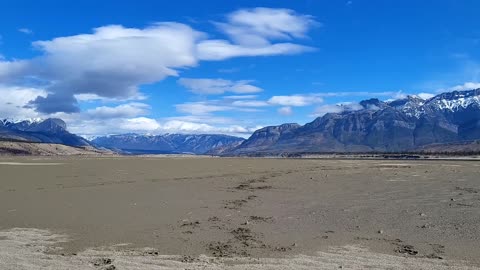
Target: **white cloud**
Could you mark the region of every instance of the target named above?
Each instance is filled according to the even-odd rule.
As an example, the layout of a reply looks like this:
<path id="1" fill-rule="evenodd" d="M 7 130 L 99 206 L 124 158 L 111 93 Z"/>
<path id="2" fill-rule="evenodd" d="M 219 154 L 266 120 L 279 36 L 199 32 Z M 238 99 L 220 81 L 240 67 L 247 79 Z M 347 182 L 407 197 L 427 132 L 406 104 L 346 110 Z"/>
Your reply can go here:
<path id="1" fill-rule="evenodd" d="M 67 124 L 68 130 L 73 133 L 88 136 L 86 137 L 100 135 L 126 133 L 149 133 L 159 128 L 160 126 L 156 120 L 145 116 L 149 114 L 150 107 L 148 104 L 133 102 L 130 103 L 126 103 L 111 107 L 107 106 L 101 106 L 83 111 L 69 114 L 61 112 L 50 115 L 50 117 L 55 117 L 63 119 Z"/>
<path id="2" fill-rule="evenodd" d="M 189 122 L 183 121 L 173 120 L 167 122 L 162 125 L 161 129 L 166 132 L 173 132 L 171 131 L 178 132 L 210 132 L 214 130 L 214 127 L 207 124 Z"/>
<path id="3" fill-rule="evenodd" d="M 103 100 L 104 98 L 96 94 L 92 94 L 86 93 L 88 94 L 78 94 L 74 95 L 75 99 L 78 101 L 87 101 L 85 102 L 92 101 Z"/>
<path id="4" fill-rule="evenodd" d="M 420 98 L 426 100 L 431 98 L 435 96 L 435 94 L 427 93 L 421 93 L 417 94 Z"/>
<path id="5" fill-rule="evenodd" d="M 133 101 L 137 101 L 146 100 L 148 97 L 141 93 L 138 93 L 137 95 L 122 99 L 116 98 L 108 98 L 102 97 L 96 94 L 78 94 L 74 95 L 75 99 L 80 102 L 91 102 L 95 101 L 110 102 L 118 102 Z"/>
<path id="6" fill-rule="evenodd" d="M 464 91 L 478 89 L 480 88 L 480 82 L 472 81 L 470 82 L 466 82 L 462 84 L 457 85 L 450 87 L 449 87 L 445 85 L 441 85 L 441 86 L 436 84 L 435 83 L 433 87 L 430 87 L 437 90 L 433 91 L 438 94 L 439 93 L 449 92 L 454 91 Z"/>
<path id="7" fill-rule="evenodd" d="M 291 107 L 287 106 L 288 107 L 282 107 L 277 110 L 280 115 L 288 116 L 289 115 L 293 114 L 293 111 Z"/>
<path id="8" fill-rule="evenodd" d="M 272 44 L 264 47 L 247 47 L 230 43 L 229 41 L 223 40 L 207 40 L 199 43 L 197 48 L 199 59 L 204 60 L 211 60 L 211 61 L 244 56 L 263 56 L 286 55 L 298 54 L 300 53 L 313 51 L 314 48 L 297 44 L 287 43 Z"/>
<path id="9" fill-rule="evenodd" d="M 229 36 L 232 41 L 226 40 L 209 40 L 201 41 L 198 45 L 199 58 L 203 60 L 218 60 L 241 56 L 263 56 L 274 55 L 295 54 L 315 50 L 311 47 L 292 43 L 271 43 L 275 40 L 291 40 L 295 38 L 305 38 L 308 30 L 313 26 L 318 24 L 311 16 L 299 14 L 289 9 L 255 8 L 239 10 L 228 15 L 226 22 L 216 24 L 219 28 Z"/>
<path id="10" fill-rule="evenodd" d="M 33 31 L 31 29 L 27 28 L 19 28 L 18 31 L 25 34 L 30 35 L 28 34 L 33 34 Z"/>
<path id="11" fill-rule="evenodd" d="M 391 97 L 393 98 L 401 96 L 405 96 L 405 94 L 400 90 L 398 91 L 382 91 L 378 92 L 370 91 L 354 91 L 356 92 L 348 91 L 323 92 L 313 93 L 310 95 L 321 97 L 348 97 L 352 96 L 363 97 Z"/>
<path id="12" fill-rule="evenodd" d="M 233 123 L 237 120 L 234 119 L 229 117 L 225 117 L 210 115 L 182 115 L 184 116 L 179 116 L 169 117 L 161 119 L 163 123 L 164 122 L 176 120 L 186 122 L 204 123 L 212 125 L 225 125 Z"/>
<path id="13" fill-rule="evenodd" d="M 322 103 L 324 101 L 323 100 L 320 96 L 316 95 L 291 95 L 287 96 L 275 96 L 271 97 L 268 101 L 268 103 L 275 105 L 288 106 L 306 106 L 318 103 Z"/>
<path id="14" fill-rule="evenodd" d="M 262 127 L 261 126 L 255 125 L 244 119 L 235 119 L 227 117 L 222 117 L 210 115 L 189 115 L 185 116 L 170 117 L 157 120 L 161 126 L 156 132 L 161 133 L 220 133 L 243 137 L 247 137 L 256 130 Z"/>
<path id="15" fill-rule="evenodd" d="M 156 82 L 168 76 L 177 76 L 176 68 L 195 66 L 198 61 L 196 54 L 196 42 L 205 35 L 192 29 L 187 25 L 175 23 L 158 23 L 144 29 L 128 28 L 117 25 L 113 25 L 96 28 L 92 34 L 84 34 L 33 42 L 34 46 L 44 54 L 42 56 L 29 60 L 0 62 L 0 79 L 11 82 L 17 81 L 27 77 L 35 77 L 51 84 L 48 88 L 49 96 L 35 99 L 30 103 L 39 111 L 46 113 L 78 111 L 77 101 L 73 95 L 82 94 L 93 94 L 101 97 L 123 99 L 138 95 L 138 85 Z"/>
<path id="16" fill-rule="evenodd" d="M 4 86 L 0 85 L 0 118 L 10 118 L 17 119 L 34 118 L 41 117 L 40 113 L 36 112 L 31 108 L 26 108 L 25 105 L 27 105 L 29 101 L 38 96 L 46 96 L 47 92 L 41 89 L 20 87 Z"/>
<path id="17" fill-rule="evenodd" d="M 363 106 L 356 102 L 344 102 L 342 103 L 338 103 L 339 106 L 343 107 L 344 111 L 355 111 L 363 109 Z"/>
<path id="18" fill-rule="evenodd" d="M 213 95 L 218 94 L 222 94 L 226 92 L 230 92 L 234 93 L 241 94 L 255 93 L 263 91 L 261 88 L 251 85 L 251 81 L 243 80 L 237 81 L 233 81 L 221 79 L 204 79 L 182 78 L 178 80 L 178 83 L 188 89 L 192 92 L 198 94 Z"/>
<path id="19" fill-rule="evenodd" d="M 225 111 L 231 110 L 231 108 L 227 106 L 217 105 L 207 102 L 191 102 L 187 103 L 179 104 L 175 105 L 178 112 L 180 112 L 195 115 L 200 115 L 212 113 L 212 112 Z"/>
<path id="20" fill-rule="evenodd" d="M 393 99 L 403 99 L 407 98 L 408 94 L 407 94 L 402 91 L 399 91 L 395 93 L 394 92 Z"/>
<path id="21" fill-rule="evenodd" d="M 192 115 L 207 115 L 214 112 L 229 111 L 254 112 L 258 112 L 259 110 L 255 108 L 248 108 L 251 107 L 260 107 L 257 105 L 261 104 L 261 101 L 252 101 L 248 103 L 250 104 L 245 103 L 243 107 L 240 103 L 233 104 L 238 101 L 235 101 L 230 103 L 226 103 L 215 100 L 208 100 L 210 101 L 193 102 L 189 102 L 175 105 L 178 112 L 184 113 Z"/>
<path id="22" fill-rule="evenodd" d="M 144 117 L 139 117 L 137 118 L 127 119 L 122 123 L 120 127 L 125 130 L 136 131 L 154 131 L 161 127 L 160 126 L 156 120 Z"/>
<path id="23" fill-rule="evenodd" d="M 311 116 L 314 117 L 319 117 L 324 115 L 328 113 L 341 113 L 347 111 L 355 111 L 363 109 L 363 108 L 359 103 L 353 102 L 343 102 L 345 103 L 332 104 L 328 104 L 317 107 Z"/>
<path id="24" fill-rule="evenodd" d="M 142 134 L 155 132 L 161 125 L 154 119 L 146 117 L 124 118 L 102 119 L 88 119 L 86 115 L 70 114 L 62 117 L 67 124 L 68 130 L 73 133 L 88 137 L 102 135 L 129 133 L 137 133 Z"/>
<path id="25" fill-rule="evenodd" d="M 237 125 L 215 126 L 203 123 L 199 123 L 184 121 L 175 120 L 171 120 L 164 123 L 155 131 L 158 133 L 178 133 L 215 134 L 226 134 L 243 137 L 247 137 L 257 129 L 261 128 L 261 126 L 248 127 Z"/>
<path id="26" fill-rule="evenodd" d="M 458 85 L 453 87 L 448 88 L 447 90 L 452 91 L 458 91 L 471 90 L 480 88 L 480 83 L 476 82 L 467 82 L 462 85 Z"/>
<path id="27" fill-rule="evenodd" d="M 237 100 L 233 102 L 232 103 L 233 106 L 242 107 L 261 107 L 270 106 L 270 104 L 264 101 L 254 100 Z"/>
<path id="28" fill-rule="evenodd" d="M 138 116 L 143 115 L 147 115 L 149 112 L 150 106 L 146 104 L 142 103 L 127 103 L 129 104 L 124 104 L 114 107 L 101 106 L 94 109 L 86 110 L 86 114 L 92 117 L 97 118 L 109 119 L 114 118 L 129 118 Z"/>
<path id="29" fill-rule="evenodd" d="M 94 33 L 74 36 L 57 38 L 49 41 L 37 41 L 33 45 L 43 51 L 45 55 L 32 61 L 30 65 L 30 72 L 36 73 L 53 82 L 58 81 L 48 89 L 53 93 L 45 99 L 37 99 L 32 104 L 36 106 L 39 111 L 50 112 L 55 112 L 56 108 L 47 106 L 56 94 L 65 97 L 68 104 L 56 104 L 62 111 L 69 112 L 74 111 L 75 104 L 72 104 L 74 94 L 95 94 L 102 97 L 113 98 L 126 98 L 138 95 L 138 86 L 142 84 L 151 83 L 161 80 L 168 76 L 177 76 L 176 68 L 193 66 L 197 64 L 195 53 L 195 42 L 203 36 L 186 25 L 173 23 L 159 23 L 143 29 L 127 28 L 116 25 L 107 26 L 94 29 Z M 70 95 L 72 99 L 66 99 Z"/>
<path id="30" fill-rule="evenodd" d="M 231 95 L 229 96 L 223 96 L 224 99 L 232 99 L 236 100 L 247 99 L 254 99 L 258 97 L 255 95 Z"/>
<path id="31" fill-rule="evenodd" d="M 207 122 L 202 122 L 201 119 L 191 119 L 192 121 L 176 119 L 169 119 L 161 120 L 144 117 L 127 118 L 105 119 L 91 119 L 78 121 L 82 116 L 75 117 L 71 114 L 65 118 L 70 131 L 83 136 L 88 137 L 110 134 L 135 133 L 143 134 L 147 133 L 152 134 L 177 133 L 214 134 L 222 133 L 236 136 L 247 137 L 262 126 L 246 126 L 235 124 L 224 123 L 222 122 L 211 124 Z"/>
<path id="32" fill-rule="evenodd" d="M 317 24 L 314 20 L 312 16 L 298 14 L 294 11 L 289 9 L 257 8 L 245 9 L 239 10 L 228 15 L 227 19 L 227 23 L 217 23 L 217 26 L 227 34 L 235 43 L 250 46 L 260 46 L 269 45 L 271 40 L 289 40 L 295 38 L 305 38 L 307 32 L 313 25 Z"/>
<path id="33" fill-rule="evenodd" d="M 20 60 L 8 61 L 0 59 L 0 81 L 5 84 L 9 83 L 13 83 L 18 80 L 18 77 L 23 74 L 28 67 L 30 62 L 24 60 Z"/>
<path id="34" fill-rule="evenodd" d="M 313 116 L 315 117 L 322 116 L 328 113 L 338 113 L 343 112 L 343 108 L 340 106 L 333 104 L 326 104 L 328 105 L 324 105 L 317 107 L 312 115 Z"/>

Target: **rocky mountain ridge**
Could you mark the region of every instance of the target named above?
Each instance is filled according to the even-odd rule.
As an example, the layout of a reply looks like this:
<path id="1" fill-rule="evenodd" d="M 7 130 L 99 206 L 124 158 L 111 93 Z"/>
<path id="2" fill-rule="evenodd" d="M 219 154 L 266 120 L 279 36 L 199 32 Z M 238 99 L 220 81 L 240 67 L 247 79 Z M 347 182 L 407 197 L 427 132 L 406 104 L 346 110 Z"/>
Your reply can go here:
<path id="1" fill-rule="evenodd" d="M 480 139 L 480 89 L 465 91 L 456 91 L 440 94 L 426 100 L 416 96 L 409 96 L 405 98 L 386 102 L 375 99 L 360 101 L 360 110 L 346 110 L 340 113 L 328 113 L 302 126 L 294 124 L 266 127 L 256 131 L 242 144 L 228 152 L 229 155 L 294 153 L 299 152 L 392 152 L 411 151 L 432 144 L 449 143 Z"/>
<path id="2" fill-rule="evenodd" d="M 56 118 L 49 118 L 44 120 L 38 119 L 16 120 L 4 119 L 0 120 L 0 140 L 5 141 L 15 141 L 39 143 L 47 143 L 62 144 L 77 147 L 84 147 L 91 146 L 87 140 L 81 137 L 67 131 L 67 125 L 63 120 Z"/>

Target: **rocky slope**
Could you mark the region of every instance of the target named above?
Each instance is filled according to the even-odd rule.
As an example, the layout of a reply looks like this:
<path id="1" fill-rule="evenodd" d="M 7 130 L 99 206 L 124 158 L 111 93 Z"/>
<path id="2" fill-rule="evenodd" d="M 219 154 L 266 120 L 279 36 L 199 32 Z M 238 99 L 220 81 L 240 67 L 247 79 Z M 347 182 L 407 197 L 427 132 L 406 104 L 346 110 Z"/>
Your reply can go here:
<path id="1" fill-rule="evenodd" d="M 360 102 L 362 109 L 353 111 L 345 111 L 341 113 L 328 113 L 303 126 L 292 124 L 287 124 L 260 129 L 239 146 L 226 153 L 230 155 L 259 154 L 276 154 L 286 152 L 360 152 L 377 151 L 386 152 L 415 150 L 427 145 L 457 142 L 480 139 L 480 89 L 466 91 L 456 91 L 437 95 L 427 100 L 414 96 L 388 102 L 372 99 Z"/>
<path id="2" fill-rule="evenodd" d="M 121 135 L 114 135 L 95 138 L 92 142 L 96 146 L 119 150 L 123 152 L 138 154 L 139 153 L 181 153 L 204 154 L 217 154 L 223 152 L 223 149 L 229 149 L 232 144 L 236 146 L 245 139 L 231 136 L 214 134 L 175 134 L 153 135 L 123 134 Z"/>
<path id="3" fill-rule="evenodd" d="M 55 156 L 59 155 L 63 156 L 80 155 L 113 155 L 114 153 L 110 151 L 105 150 L 101 150 L 91 147 L 74 147 L 61 144 L 41 143 L 20 142 L 6 141 L 0 141 L 0 155 L 23 155 L 46 156 Z"/>

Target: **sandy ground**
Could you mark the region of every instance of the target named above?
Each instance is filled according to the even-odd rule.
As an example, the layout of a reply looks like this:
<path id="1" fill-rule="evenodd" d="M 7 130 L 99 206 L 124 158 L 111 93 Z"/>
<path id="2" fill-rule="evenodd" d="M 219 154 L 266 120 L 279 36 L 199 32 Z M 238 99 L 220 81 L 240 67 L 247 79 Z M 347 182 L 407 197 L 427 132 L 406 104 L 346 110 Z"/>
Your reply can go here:
<path id="1" fill-rule="evenodd" d="M 278 159 L 234 159 L 174 157 L 170 158 L 135 157 L 33 158 L 0 158 L 0 269 L 338 269 L 480 269 L 480 161 L 425 161 Z"/>

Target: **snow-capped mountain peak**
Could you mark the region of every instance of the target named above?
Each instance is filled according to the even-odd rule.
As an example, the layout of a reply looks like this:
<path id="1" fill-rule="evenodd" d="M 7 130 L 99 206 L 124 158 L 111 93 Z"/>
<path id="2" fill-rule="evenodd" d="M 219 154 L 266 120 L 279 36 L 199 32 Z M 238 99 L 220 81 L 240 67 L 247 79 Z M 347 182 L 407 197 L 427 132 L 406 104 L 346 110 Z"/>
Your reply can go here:
<path id="1" fill-rule="evenodd" d="M 388 105 L 403 112 L 406 116 L 418 118 L 425 113 L 425 110 L 424 106 L 425 104 L 425 100 L 415 95 L 410 95 L 405 98 L 389 102 Z"/>
<path id="2" fill-rule="evenodd" d="M 428 104 L 432 107 L 441 110 L 456 111 L 460 109 L 464 109 L 472 105 L 480 106 L 480 89 L 474 89 L 476 90 L 462 91 L 455 91 L 441 94 L 434 97 L 428 100 Z"/>
<path id="3" fill-rule="evenodd" d="M 439 111 L 455 112 L 461 109 L 465 109 L 472 105 L 480 108 L 480 89 L 474 89 L 476 90 L 460 91 L 456 91 L 445 93 L 443 93 L 426 100 L 418 96 L 414 95 L 407 96 L 406 98 L 395 100 L 387 102 L 388 106 L 395 108 L 395 109 L 403 112 L 406 116 L 410 117 L 419 118 L 428 112 Z"/>
<path id="4" fill-rule="evenodd" d="M 5 124 L 3 125 L 10 124 L 16 124 L 20 123 L 31 124 L 39 123 L 44 121 L 44 119 L 40 118 L 32 118 L 20 119 L 6 118 L 4 119 L 0 119 L 0 123 Z"/>

